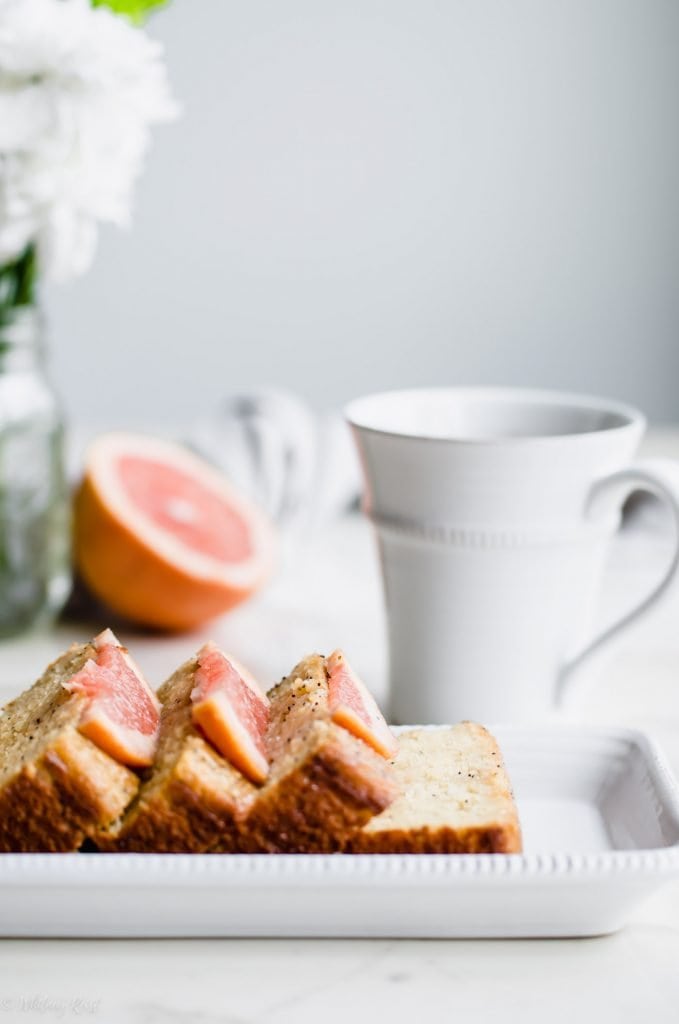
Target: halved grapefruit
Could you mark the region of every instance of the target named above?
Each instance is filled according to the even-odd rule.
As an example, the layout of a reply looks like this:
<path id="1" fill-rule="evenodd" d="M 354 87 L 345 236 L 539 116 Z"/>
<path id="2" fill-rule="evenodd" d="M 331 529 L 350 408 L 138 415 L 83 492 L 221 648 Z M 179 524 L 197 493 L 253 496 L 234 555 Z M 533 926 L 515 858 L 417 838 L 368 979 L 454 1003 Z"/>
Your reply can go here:
<path id="1" fill-rule="evenodd" d="M 79 731 L 119 762 L 134 767 L 144 767 L 152 764 L 159 732 L 160 703 L 127 651 L 119 642 L 111 630 L 107 628 L 93 640 L 97 658 L 88 660 L 80 671 L 62 685 L 70 692 L 85 695 L 88 699 L 79 723 Z"/>
<path id="2" fill-rule="evenodd" d="M 208 643 L 198 652 L 198 668 L 195 674 L 192 694 L 192 718 L 219 752 L 254 783 L 264 782 L 268 774 L 269 767 L 264 740 L 269 717 L 269 700 L 248 672 L 216 647 L 214 643 Z"/>
<path id="3" fill-rule="evenodd" d="M 117 613 L 140 624 L 171 630 L 190 629 L 219 615 L 254 593 L 270 574 L 273 561 L 274 535 L 272 526 L 258 509 L 236 492 L 221 473 L 180 445 L 147 437 L 124 434 L 108 434 L 95 441 L 88 451 L 84 476 L 74 503 L 74 558 L 83 578 L 95 595 Z"/>
<path id="4" fill-rule="evenodd" d="M 342 651 L 337 649 L 327 659 L 329 708 L 332 720 L 368 744 L 380 754 L 386 758 L 394 757 L 399 749 L 396 738 L 389 728 L 373 697 L 348 663 Z"/>

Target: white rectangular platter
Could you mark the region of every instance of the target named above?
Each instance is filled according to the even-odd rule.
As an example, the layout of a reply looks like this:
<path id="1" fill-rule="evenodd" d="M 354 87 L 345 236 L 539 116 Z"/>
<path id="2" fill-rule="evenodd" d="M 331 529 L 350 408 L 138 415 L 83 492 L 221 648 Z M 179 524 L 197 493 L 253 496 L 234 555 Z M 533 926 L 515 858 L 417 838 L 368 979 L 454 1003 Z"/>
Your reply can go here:
<path id="1" fill-rule="evenodd" d="M 582 936 L 619 930 L 638 903 L 660 885 L 679 876 L 679 791 L 661 754 L 647 737 L 637 732 L 563 726 L 538 729 L 495 728 L 515 788 L 524 835 L 525 852 L 520 855 L 284 855 L 0 854 L 0 936 L 139 937 L 143 936 L 496 937 Z"/>

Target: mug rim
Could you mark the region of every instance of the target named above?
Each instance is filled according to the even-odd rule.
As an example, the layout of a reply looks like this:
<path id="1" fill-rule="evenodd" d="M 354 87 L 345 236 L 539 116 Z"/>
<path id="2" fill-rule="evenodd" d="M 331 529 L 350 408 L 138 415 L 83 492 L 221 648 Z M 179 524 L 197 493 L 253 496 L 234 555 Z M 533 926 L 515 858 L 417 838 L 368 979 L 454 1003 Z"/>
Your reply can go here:
<path id="1" fill-rule="evenodd" d="M 352 427 L 371 434 L 405 440 L 491 446 L 522 445 L 538 443 L 550 443 L 609 435 L 646 427 L 646 417 L 638 408 L 624 402 L 590 394 L 548 389 L 502 386 L 440 386 L 424 387 L 388 389 L 359 396 L 346 403 L 343 410 L 345 419 Z M 508 402 L 513 401 L 529 406 L 540 404 L 578 411 L 598 412 L 620 418 L 620 422 L 587 430 L 555 433 L 515 434 L 475 437 L 452 433 L 419 432 L 388 428 L 372 425 L 360 412 L 360 408 L 386 398 L 421 396 L 428 395 L 461 396 L 484 400 L 501 399 Z"/>

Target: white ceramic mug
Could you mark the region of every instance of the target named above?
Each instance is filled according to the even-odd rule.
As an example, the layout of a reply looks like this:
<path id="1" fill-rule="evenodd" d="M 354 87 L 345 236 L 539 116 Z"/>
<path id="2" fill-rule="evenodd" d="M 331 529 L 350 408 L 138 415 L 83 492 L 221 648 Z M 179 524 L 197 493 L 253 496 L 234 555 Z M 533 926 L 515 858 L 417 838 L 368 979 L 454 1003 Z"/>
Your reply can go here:
<path id="1" fill-rule="evenodd" d="M 669 503 L 679 534 L 679 463 L 668 460 L 633 461 L 646 424 L 643 415 L 631 407 L 603 399 L 531 390 L 452 388 L 387 392 L 354 400 L 346 412 L 359 446 L 366 482 L 364 509 L 377 527 L 388 616 L 392 720 L 399 722 L 443 722 L 469 718 L 487 722 L 534 720 L 544 715 L 554 704 L 565 679 L 587 657 L 660 599 L 678 572 L 678 548 L 661 583 L 634 610 L 599 637 L 587 637 L 608 545 L 620 523 L 622 505 L 632 491 L 648 490 Z"/>

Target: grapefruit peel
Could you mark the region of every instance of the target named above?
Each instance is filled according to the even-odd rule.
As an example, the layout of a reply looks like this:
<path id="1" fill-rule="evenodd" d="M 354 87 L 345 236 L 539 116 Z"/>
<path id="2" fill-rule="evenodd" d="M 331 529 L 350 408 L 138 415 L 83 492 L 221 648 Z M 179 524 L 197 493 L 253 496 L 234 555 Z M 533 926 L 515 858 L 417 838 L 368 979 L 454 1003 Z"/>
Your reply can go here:
<path id="1" fill-rule="evenodd" d="M 388 726 L 374 698 L 350 666 L 341 650 L 336 650 L 325 660 L 328 673 L 328 696 L 329 708 L 332 720 L 365 742 L 385 758 L 392 758 L 398 753 L 398 742 Z"/>

